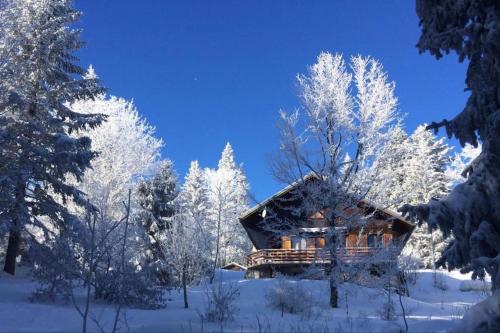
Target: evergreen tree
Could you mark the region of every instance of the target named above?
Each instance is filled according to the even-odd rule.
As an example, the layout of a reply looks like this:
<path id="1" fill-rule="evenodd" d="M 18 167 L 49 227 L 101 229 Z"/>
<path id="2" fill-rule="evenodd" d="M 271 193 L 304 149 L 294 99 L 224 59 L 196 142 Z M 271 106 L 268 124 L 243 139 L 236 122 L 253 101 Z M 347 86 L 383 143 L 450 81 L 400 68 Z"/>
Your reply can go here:
<path id="1" fill-rule="evenodd" d="M 193 240 L 198 247 L 204 249 L 203 253 L 206 262 L 210 262 L 211 251 L 213 243 L 213 236 L 210 229 L 209 214 L 209 194 L 207 186 L 207 182 L 203 171 L 199 166 L 198 161 L 192 161 L 181 191 L 179 200 L 181 213 L 183 215 L 185 223 L 189 224 L 191 229 L 196 230 L 197 237 Z"/>
<path id="2" fill-rule="evenodd" d="M 478 147 L 474 147 L 470 144 L 466 144 L 461 150 L 453 155 L 451 162 L 446 171 L 447 175 L 450 180 L 450 189 L 457 185 L 466 181 L 467 171 L 473 168 L 472 162 L 478 157 L 482 149 L 482 145 L 478 143 Z"/>
<path id="3" fill-rule="evenodd" d="M 482 151 L 467 171 L 467 181 L 456 186 L 447 197 L 416 206 L 406 205 L 400 209 L 418 222 L 427 222 L 433 227 L 438 226 L 446 236 L 453 234 L 454 238 L 445 250 L 439 263 L 451 269 L 460 268 L 465 272 L 473 271 L 473 278 L 484 278 L 486 273 L 491 274 L 493 294 L 492 298 L 474 307 L 464 315 L 461 332 L 488 332 L 498 331 L 500 320 L 498 309 L 491 309 L 492 304 L 498 304 L 500 299 L 500 220 L 500 162 L 500 97 L 500 5 L 498 1 L 478 0 L 441 0 L 437 1 L 425 0 L 417 0 L 417 10 L 422 31 L 418 44 L 420 52 L 428 51 L 438 59 L 454 50 L 461 61 L 468 60 L 468 68 L 465 82 L 470 94 L 464 109 L 451 121 L 445 120 L 439 123 L 434 123 L 428 128 L 436 130 L 444 126 L 449 136 L 454 135 L 463 146 L 468 143 L 476 147 L 480 138 L 482 142 Z"/>
<path id="4" fill-rule="evenodd" d="M 214 258 L 214 267 L 219 266 L 223 266 L 230 262 L 236 262 L 243 263 L 250 248 L 250 243 L 245 231 L 239 222 L 239 217 L 248 207 L 248 197 L 247 199 L 248 186 L 246 178 L 241 167 L 236 164 L 234 157 L 234 153 L 231 145 L 227 143 L 223 151 L 216 170 L 206 170 L 206 174 L 208 186 L 209 202 L 209 212 L 212 235 L 214 241 L 214 245 L 212 249 Z"/>
<path id="5" fill-rule="evenodd" d="M 431 133 L 425 130 L 425 125 L 418 127 L 412 135 L 408 137 L 402 129 L 398 129 L 392 133 L 388 148 L 393 153 L 385 155 L 388 157 L 380 161 L 380 178 L 375 187 L 381 194 L 377 197 L 379 204 L 392 209 L 396 209 L 405 203 L 417 204 L 426 202 L 432 198 L 441 198 L 447 194 L 450 181 L 446 171 L 450 160 L 449 155 L 450 149 L 443 139 L 438 139 Z M 418 258 L 424 267 L 431 268 L 447 245 L 447 240 L 443 239 L 441 232 L 437 231 L 429 231 L 427 227 L 417 226 L 408 241 L 403 253 Z"/>
<path id="6" fill-rule="evenodd" d="M 98 126 L 104 117 L 98 114 L 84 114 L 72 111 L 66 104 L 82 98 L 90 99 L 102 92 L 97 79 L 81 78 L 85 71 L 76 64 L 75 51 L 81 48 L 80 31 L 69 27 L 79 19 L 81 13 L 73 9 L 71 0 L 6 0 L 0 8 L 0 58 L 2 62 L 0 69 L 0 139 L 1 153 L 0 183 L 2 195 L 0 206 L 0 230 L 10 232 L 4 270 L 14 275 L 16 258 L 22 237 L 28 225 L 40 228 L 46 232 L 52 232 L 42 220 L 50 220 L 52 225 L 61 229 L 77 220 L 68 211 L 65 204 L 68 197 L 81 206 L 85 204 L 83 193 L 73 186 L 67 184 L 66 178 L 70 175 L 79 180 L 95 155 L 91 148 L 91 140 L 87 137 L 75 138 L 69 134 Z"/>
<path id="7" fill-rule="evenodd" d="M 383 207 L 394 209 L 400 206 L 405 200 L 408 194 L 405 190 L 405 182 L 407 177 L 406 168 L 408 159 L 411 153 L 407 134 L 401 126 L 396 126 L 389 134 L 389 139 L 383 153 L 381 153 L 374 166 L 377 170 L 377 178 L 373 185 L 373 189 L 370 193 L 369 198 Z"/>
<path id="8" fill-rule="evenodd" d="M 170 228 L 174 217 L 177 213 L 178 181 L 171 160 L 167 160 L 162 162 L 157 172 L 152 179 L 143 181 L 137 186 L 136 196 L 140 207 L 140 212 L 136 215 L 136 220 L 141 224 L 145 234 L 147 244 L 145 253 L 147 264 L 151 266 L 156 272 L 158 281 L 163 284 L 168 284 L 170 280 L 169 272 L 166 266 L 169 258 L 165 258 L 162 246 L 162 241 L 165 236 L 165 231 Z"/>

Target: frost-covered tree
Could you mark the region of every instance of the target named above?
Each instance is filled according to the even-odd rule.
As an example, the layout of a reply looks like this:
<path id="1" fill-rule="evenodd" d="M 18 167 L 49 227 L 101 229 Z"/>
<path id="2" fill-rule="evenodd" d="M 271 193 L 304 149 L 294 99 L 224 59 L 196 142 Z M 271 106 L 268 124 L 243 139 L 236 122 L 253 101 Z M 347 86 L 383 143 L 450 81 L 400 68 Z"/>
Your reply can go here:
<path id="1" fill-rule="evenodd" d="M 241 263 L 244 262 L 245 257 L 250 249 L 250 244 L 245 231 L 239 222 L 239 217 L 248 207 L 248 186 L 246 178 L 241 167 L 236 164 L 233 150 L 229 142 L 225 147 L 223 151 L 216 170 L 209 169 L 205 170 L 208 188 L 209 216 L 213 241 L 212 252 L 214 269 L 233 261 Z"/>
<path id="2" fill-rule="evenodd" d="M 386 158 L 378 159 L 379 176 L 373 190 L 377 193 L 376 198 L 379 204 L 390 209 L 396 209 L 405 203 L 417 204 L 426 202 L 432 198 L 440 198 L 447 195 L 450 181 L 447 170 L 450 160 L 449 153 L 450 149 L 443 139 L 439 139 L 425 129 L 425 125 L 418 127 L 412 135 L 408 136 L 402 128 L 397 128 L 386 147 L 391 153 L 386 154 Z M 403 253 L 418 258 L 425 267 L 431 268 L 448 243 L 443 238 L 440 231 L 429 232 L 427 227 L 420 226 L 415 228 L 405 248 Z"/>
<path id="3" fill-rule="evenodd" d="M 401 188 L 405 194 L 404 201 L 401 201 L 398 206 L 404 203 L 416 204 L 425 203 L 434 198 L 438 199 L 444 197 L 448 192 L 448 185 L 450 181 L 445 172 L 450 160 L 449 156 L 450 148 L 445 142 L 443 138 L 438 139 L 430 132 L 425 129 L 425 125 L 418 127 L 413 134 L 409 137 L 408 142 L 411 154 L 407 159 L 403 169 L 405 173 L 404 180 Z M 409 239 L 404 252 L 412 255 L 418 258 L 426 268 L 432 268 L 447 244 L 447 240 L 443 239 L 442 233 L 436 229 L 431 231 L 425 226 L 417 226 Z"/>
<path id="4" fill-rule="evenodd" d="M 135 219 L 142 227 L 144 231 L 147 244 L 145 254 L 146 261 L 151 268 L 155 270 L 159 282 L 167 285 L 170 281 L 170 274 L 167 267 L 169 258 L 165 258 L 162 246 L 162 242 L 165 236 L 165 232 L 171 227 L 172 221 L 178 210 L 178 202 L 177 198 L 179 193 L 177 175 L 170 160 L 165 160 L 160 165 L 156 173 L 153 177 L 138 184 L 136 191 L 137 200 L 140 207 L 139 211 L 136 215 Z"/>
<path id="5" fill-rule="evenodd" d="M 173 278 L 173 284 L 183 288 L 185 309 L 188 307 L 187 286 L 208 271 L 211 260 L 211 251 L 213 243 L 209 214 L 208 190 L 204 172 L 199 166 L 198 161 L 192 161 L 178 197 L 178 209 L 172 222 L 171 227 L 167 230 L 161 244 Z"/>
<path id="6" fill-rule="evenodd" d="M 180 210 L 185 221 L 189 225 L 192 230 L 196 230 L 196 237 L 192 239 L 195 245 L 203 250 L 201 254 L 206 265 L 212 260 L 211 251 L 214 241 L 211 222 L 209 212 L 210 205 L 209 198 L 209 191 L 204 171 L 200 167 L 198 161 L 192 161 L 189 169 L 184 181 L 179 197 Z"/>
<path id="7" fill-rule="evenodd" d="M 91 140 L 84 136 L 76 138 L 70 134 L 99 125 L 103 117 L 97 113 L 85 114 L 73 111 L 66 105 L 78 99 L 91 99 L 102 91 L 97 80 L 82 77 L 85 72 L 76 62 L 74 52 L 81 48 L 80 31 L 69 27 L 79 19 L 81 13 L 74 9 L 70 0 L 6 0 L 0 4 L 0 144 L 1 148 L 0 184 L 2 193 L 0 207 L 0 232 L 10 232 L 4 270 L 14 275 L 16 258 L 25 226 L 35 226 L 48 233 L 52 231 L 46 227 L 46 221 L 50 220 L 52 225 L 60 229 L 75 221 L 75 216 L 69 213 L 65 205 L 68 198 L 80 205 L 84 205 L 83 192 L 65 182 L 68 175 L 80 180 L 95 154 L 91 149 Z"/>
<path id="8" fill-rule="evenodd" d="M 451 158 L 451 162 L 446 171 L 447 176 L 450 181 L 449 187 L 451 188 L 459 184 L 464 182 L 466 180 L 467 170 L 472 163 L 480 154 L 483 146 L 479 143 L 477 147 L 475 147 L 470 144 L 466 144 L 460 151 L 455 153 Z"/>
<path id="9" fill-rule="evenodd" d="M 302 203 L 299 207 L 295 207 L 289 212 L 295 221 L 303 221 L 312 213 L 323 211 L 326 219 L 331 225 L 327 233 L 327 248 L 330 260 L 330 306 L 338 307 L 338 291 L 340 262 L 337 257 L 337 252 L 343 242 L 342 235 L 336 227 L 336 221 L 342 220 L 347 226 L 362 226 L 365 221 L 362 213 L 357 215 L 357 205 L 361 199 L 368 197 L 378 176 L 376 161 L 389 151 L 386 147 L 391 138 L 393 129 L 400 121 L 396 110 L 397 100 L 394 94 L 394 82 L 390 82 L 380 63 L 373 58 L 360 56 L 352 57 L 349 71 L 342 56 L 322 53 L 306 75 L 298 75 L 298 80 L 302 102 L 300 110 L 289 114 L 281 112 L 282 122 L 280 154 L 273 165 L 273 172 L 277 179 L 287 184 L 297 183 L 295 194 L 297 200 Z M 313 182 L 304 181 L 309 174 L 313 174 L 317 180 Z"/>
<path id="10" fill-rule="evenodd" d="M 374 167 L 377 171 L 377 178 L 372 187 L 371 193 L 369 193 L 368 198 L 376 202 L 382 207 L 386 207 L 392 209 L 399 207 L 404 202 L 408 195 L 407 188 L 405 184 L 407 177 L 406 167 L 408 166 L 407 160 L 411 154 L 411 147 L 409 143 L 408 135 L 401 126 L 397 126 L 391 131 L 389 139 L 384 149 L 384 153 L 377 159 Z"/>
<path id="11" fill-rule="evenodd" d="M 190 213 L 183 211 L 181 207 L 173 219 L 171 227 L 165 231 L 165 236 L 162 240 L 161 243 L 165 258 L 167 258 L 169 272 L 171 272 L 173 285 L 182 288 L 185 308 L 189 308 L 187 286 L 201 277 L 206 271 L 208 262 L 206 260 L 206 249 L 201 242 L 203 240 L 198 227 L 191 218 Z"/>
<path id="12" fill-rule="evenodd" d="M 123 206 L 128 190 L 140 179 L 152 173 L 157 165 L 163 144 L 162 140 L 155 137 L 155 129 L 139 113 L 133 103 L 122 98 L 101 94 L 92 99 L 80 99 L 70 105 L 71 110 L 84 114 L 94 114 L 101 113 L 107 116 L 106 121 L 96 128 L 80 132 L 77 136 L 88 136 L 92 139 L 91 149 L 99 153 L 91 162 L 91 169 L 86 170 L 82 178 L 74 183 L 98 209 L 102 219 L 119 219 L 122 214 Z M 86 74 L 87 78 L 98 78 L 91 66 Z"/>
<path id="13" fill-rule="evenodd" d="M 439 262 L 450 269 L 460 268 L 465 272 L 473 271 L 473 277 L 484 278 L 486 273 L 491 274 L 493 294 L 492 299 L 470 310 L 471 315 L 464 315 L 463 330 L 474 331 L 498 331 L 500 319 L 498 311 L 487 307 L 500 300 L 500 198 L 500 54 L 500 5 L 498 1 L 480 0 L 466 0 L 462 1 L 446 0 L 435 1 L 429 0 L 417 0 L 417 10 L 422 31 L 418 45 L 420 52 L 428 51 L 438 59 L 453 50 L 457 53 L 460 61 L 468 60 L 468 69 L 465 82 L 470 94 L 464 109 L 453 119 L 431 124 L 430 129 L 437 130 L 444 126 L 449 136 L 455 136 L 463 146 L 467 143 L 477 146 L 479 138 L 482 142 L 482 151 L 467 171 L 467 180 L 454 188 L 448 196 L 440 200 L 433 200 L 426 204 L 414 206 L 409 205 L 402 207 L 402 211 L 419 222 L 426 222 L 441 229 L 446 237 L 451 234 L 455 237 L 448 246 Z"/>

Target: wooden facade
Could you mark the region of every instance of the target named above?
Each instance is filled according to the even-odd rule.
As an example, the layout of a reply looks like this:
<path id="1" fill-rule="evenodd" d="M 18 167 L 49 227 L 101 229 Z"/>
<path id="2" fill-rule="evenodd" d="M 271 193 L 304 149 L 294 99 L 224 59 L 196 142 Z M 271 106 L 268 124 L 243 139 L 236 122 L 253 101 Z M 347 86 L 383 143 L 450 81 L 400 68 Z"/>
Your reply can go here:
<path id="1" fill-rule="evenodd" d="M 278 214 L 286 214 L 286 210 L 280 210 L 283 204 L 277 201 L 295 203 L 287 197 L 294 188 L 290 186 L 259 205 L 251 209 L 239 219 L 245 229 L 254 246 L 252 251 L 247 258 L 247 274 L 254 277 L 272 277 L 275 271 L 287 274 L 293 274 L 302 272 L 304 268 L 312 264 L 319 265 L 329 264 L 331 254 L 327 250 L 327 230 L 333 226 L 325 219 L 323 211 L 313 212 L 299 228 L 290 228 L 290 232 L 282 231 L 279 237 L 271 233 L 264 227 L 266 210 L 272 210 Z M 391 253 L 398 254 L 412 232 L 414 225 L 408 222 L 394 212 L 379 208 L 365 201 L 360 201 L 355 209 L 359 213 L 365 214 L 367 220 L 362 229 L 350 227 L 342 229 L 342 221 L 336 221 L 335 226 L 341 228 L 344 242 L 338 249 L 336 257 L 348 263 L 354 263 L 369 256 L 373 256 L 385 249 L 392 249 Z"/>

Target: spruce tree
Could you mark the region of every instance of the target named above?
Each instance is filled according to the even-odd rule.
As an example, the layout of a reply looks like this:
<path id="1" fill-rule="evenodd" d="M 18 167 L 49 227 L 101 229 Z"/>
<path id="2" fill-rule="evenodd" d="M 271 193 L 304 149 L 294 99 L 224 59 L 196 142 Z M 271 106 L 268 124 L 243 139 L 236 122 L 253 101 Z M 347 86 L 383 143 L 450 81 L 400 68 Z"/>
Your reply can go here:
<path id="1" fill-rule="evenodd" d="M 203 171 L 199 166 L 198 161 L 192 161 L 181 190 L 179 203 L 180 205 L 180 209 L 186 223 L 190 224 L 190 228 L 196 230 L 198 236 L 196 240 L 198 246 L 206 250 L 204 254 L 208 262 L 210 259 L 210 251 L 213 241 L 212 234 L 210 230 L 209 215 L 209 195 L 205 175 Z"/>
<path id="2" fill-rule="evenodd" d="M 147 263 L 155 270 L 159 282 L 163 284 L 168 284 L 170 279 L 168 270 L 166 267 L 168 258 L 165 258 L 162 247 L 162 241 L 165 235 L 165 231 L 171 227 L 174 218 L 177 212 L 177 207 L 178 203 L 177 198 L 179 193 L 177 176 L 173 168 L 173 163 L 169 160 L 164 160 L 153 178 L 143 181 L 137 186 L 136 195 L 140 210 L 136 217 L 137 220 L 141 225 L 144 231 L 147 243 L 146 258 Z"/>
<path id="3" fill-rule="evenodd" d="M 80 31 L 69 27 L 79 19 L 81 13 L 73 8 L 71 0 L 6 0 L 0 6 L 0 57 L 2 64 L 0 68 L 0 159 L 0 184 L 2 193 L 0 207 L 0 230 L 10 233 L 4 268 L 10 274 L 15 274 L 15 264 L 21 241 L 29 224 L 50 233 L 55 228 L 62 229 L 76 221 L 74 216 L 67 211 L 65 204 L 68 197 L 81 206 L 85 204 L 83 193 L 67 183 L 66 178 L 70 175 L 79 180 L 95 154 L 90 147 L 90 139 L 86 137 L 74 138 L 71 134 L 85 128 L 98 126 L 104 117 L 98 114 L 82 114 L 70 110 L 67 105 L 81 98 L 92 98 L 103 91 L 97 79 L 82 78 L 85 71 L 78 64 L 74 52 L 81 48 Z M 48 220 L 53 228 L 46 228 Z"/>
<path id="4" fill-rule="evenodd" d="M 470 95 L 463 110 L 452 119 L 432 124 L 429 128 L 437 131 L 443 126 L 449 136 L 455 136 L 463 147 L 467 143 L 476 146 L 482 140 L 482 153 L 473 161 L 473 167 L 466 170 L 467 180 L 453 189 L 447 197 L 416 206 L 406 205 L 400 210 L 420 223 L 426 222 L 433 226 L 438 226 L 446 236 L 453 233 L 454 239 L 447 247 L 439 263 L 450 269 L 461 268 L 463 272 L 472 272 L 474 277 L 484 278 L 487 272 L 491 277 L 493 294 L 492 298 L 474 307 L 465 315 L 459 331 L 470 332 L 500 331 L 500 318 L 498 309 L 491 309 L 495 301 L 497 305 L 500 299 L 500 200 L 500 99 L 500 2 L 491 0 L 435 0 L 417 0 L 417 10 L 422 31 L 417 45 L 421 53 L 427 51 L 438 59 L 444 55 L 455 51 L 461 61 L 468 60 L 468 67 L 465 82 Z"/>
<path id="5" fill-rule="evenodd" d="M 243 263 L 247 254 L 250 249 L 250 244 L 245 231 L 239 222 L 239 217 L 248 207 L 248 183 L 241 167 L 235 161 L 233 148 L 228 142 L 223 151 L 216 170 L 206 170 L 206 175 L 208 184 L 209 204 L 209 212 L 212 234 L 214 241 L 213 256 L 214 254 L 214 265 L 219 267 L 233 261 Z"/>

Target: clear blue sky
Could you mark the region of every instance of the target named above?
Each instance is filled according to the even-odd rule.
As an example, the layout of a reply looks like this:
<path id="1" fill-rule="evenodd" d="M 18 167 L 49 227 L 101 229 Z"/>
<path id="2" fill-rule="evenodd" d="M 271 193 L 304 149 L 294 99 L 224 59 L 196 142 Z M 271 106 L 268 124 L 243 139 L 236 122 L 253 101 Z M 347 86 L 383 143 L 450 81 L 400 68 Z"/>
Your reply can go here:
<path id="1" fill-rule="evenodd" d="M 356 1 L 214 1 L 120 0 L 92 1 L 76 0 L 76 6 L 84 12 L 81 24 L 87 47 L 79 54 L 83 65 L 92 64 L 111 94 L 134 100 L 141 113 L 156 127 L 157 133 L 167 143 L 162 154 L 174 161 L 182 178 L 191 160 L 198 159 L 202 166 L 214 167 L 226 142 L 232 142 L 238 162 L 242 162 L 253 193 L 258 199 L 263 199 L 281 187 L 270 175 L 266 158 L 277 151 L 278 143 L 276 124 L 280 108 L 291 109 L 297 105 L 295 75 L 306 70 L 321 51 L 339 52 L 347 56 L 358 54 L 371 55 L 381 60 L 391 79 L 395 81 L 400 111 L 408 114 L 406 125 L 408 131 L 413 131 L 420 123 L 449 118 L 460 111 L 467 97 L 464 88 L 465 67 L 454 54 L 437 61 L 428 54 L 419 55 L 415 46 L 420 32 L 413 0 Z"/>

